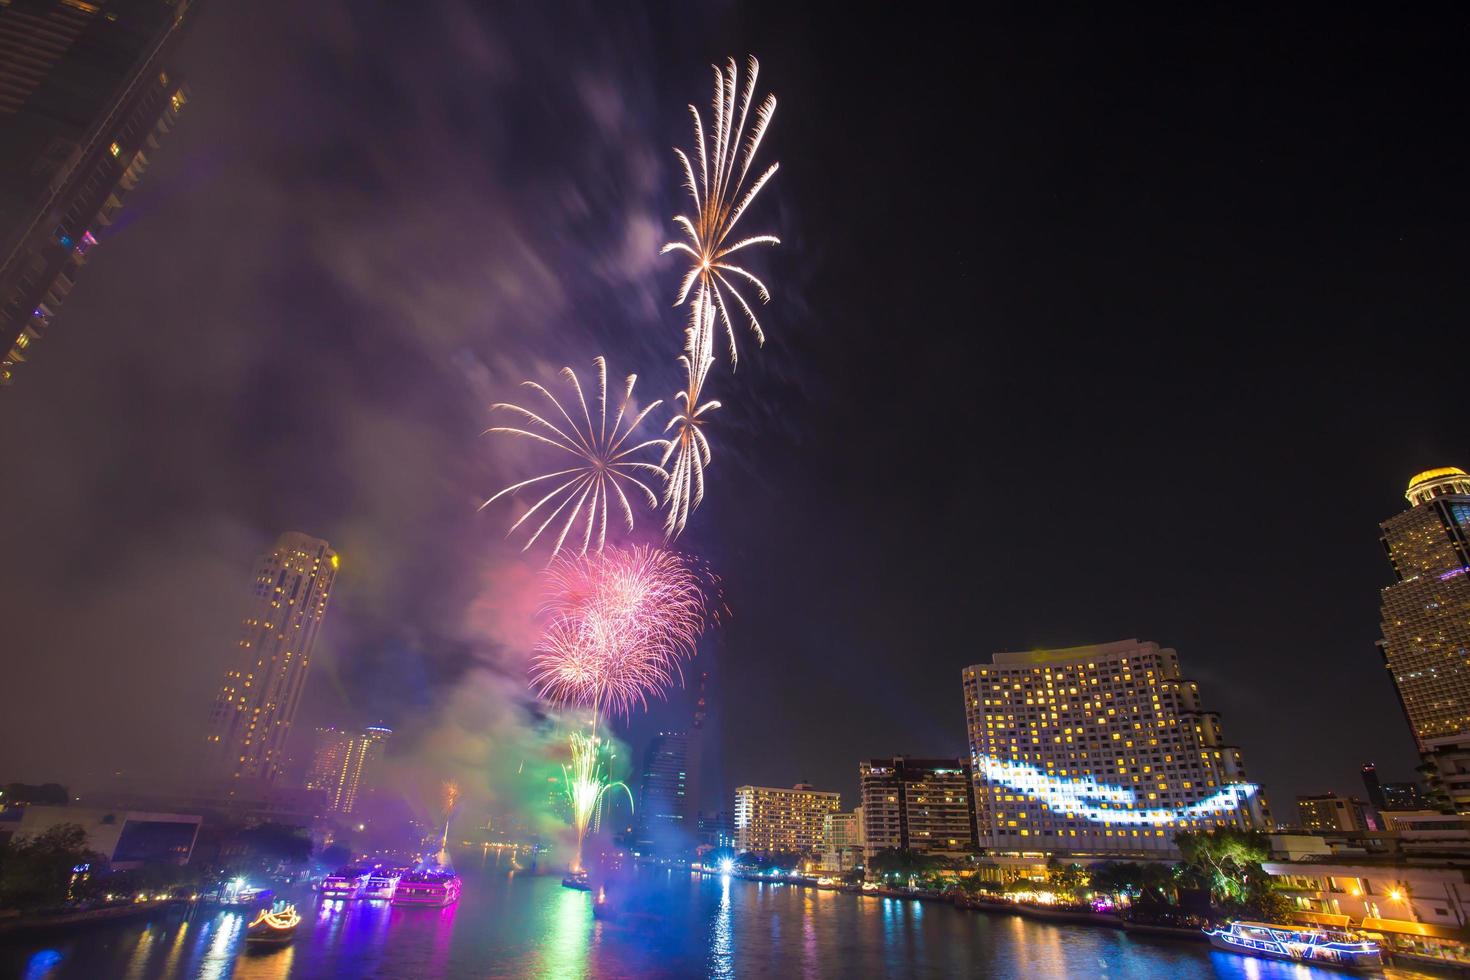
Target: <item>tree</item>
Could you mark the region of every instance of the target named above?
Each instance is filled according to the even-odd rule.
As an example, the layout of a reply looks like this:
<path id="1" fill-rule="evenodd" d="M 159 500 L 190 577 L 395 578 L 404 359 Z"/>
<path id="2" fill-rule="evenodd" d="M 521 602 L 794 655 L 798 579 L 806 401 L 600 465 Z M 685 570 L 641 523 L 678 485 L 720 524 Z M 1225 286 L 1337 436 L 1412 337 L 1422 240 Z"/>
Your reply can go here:
<path id="1" fill-rule="evenodd" d="M 1080 864 L 1074 863 L 1062 865 L 1053 858 L 1049 865 L 1047 873 L 1047 885 L 1052 892 L 1075 901 L 1080 897 L 1080 893 L 1090 882 L 1089 876 Z"/>
<path id="2" fill-rule="evenodd" d="M 20 803 L 53 806 L 67 806 L 71 799 L 66 787 L 60 784 L 50 783 L 36 785 L 13 782 L 0 787 L 0 801 L 8 805 Z"/>
<path id="3" fill-rule="evenodd" d="M 60 823 L 33 837 L 13 838 L 0 846 L 0 907 L 27 909 L 60 904 L 67 900 L 74 869 L 83 865 L 99 865 L 105 860 L 102 856 L 88 849 L 86 832 L 80 825 Z"/>
<path id="4" fill-rule="evenodd" d="M 1163 864 L 1108 861 L 1093 866 L 1091 870 L 1091 884 L 1097 891 L 1116 896 L 1123 896 L 1148 902 L 1167 903 L 1171 901 L 1174 888 L 1174 878 L 1173 869 Z"/>
<path id="5" fill-rule="evenodd" d="M 304 828 L 274 823 L 263 823 L 238 833 L 237 839 L 242 851 L 242 869 L 267 873 L 273 872 L 283 865 L 302 865 L 310 858 L 312 847 L 311 839 Z"/>
<path id="6" fill-rule="evenodd" d="M 1183 832 L 1176 836 L 1175 841 L 1184 859 L 1179 870 L 1181 882 L 1208 890 L 1213 903 L 1224 910 L 1243 913 L 1269 921 L 1279 921 L 1290 912 L 1289 904 L 1277 890 L 1274 878 L 1261 867 L 1270 855 L 1269 837 L 1264 833 L 1226 827 L 1207 832 Z"/>

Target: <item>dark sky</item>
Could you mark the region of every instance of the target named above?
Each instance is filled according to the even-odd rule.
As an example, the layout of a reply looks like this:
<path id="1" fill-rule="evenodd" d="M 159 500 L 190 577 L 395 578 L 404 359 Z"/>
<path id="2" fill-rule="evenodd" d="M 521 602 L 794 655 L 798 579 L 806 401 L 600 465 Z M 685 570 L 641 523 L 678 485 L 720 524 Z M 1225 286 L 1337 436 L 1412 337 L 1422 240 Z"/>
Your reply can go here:
<path id="1" fill-rule="evenodd" d="M 434 768 L 435 727 L 470 714 L 494 700 L 511 720 L 524 666 L 530 563 L 502 540 L 511 511 L 475 506 L 535 462 L 479 434 L 516 383 L 604 353 L 653 397 L 675 388 L 677 262 L 656 254 L 682 201 L 670 147 L 691 142 L 684 103 L 709 101 L 710 62 L 754 52 L 780 104 L 765 150 L 783 168 L 745 223 L 785 241 L 758 262 L 773 290 L 764 351 L 745 342 L 739 372 L 715 371 L 711 495 L 681 542 L 720 570 L 733 614 L 700 658 L 713 677 L 718 784 L 813 782 L 853 797 L 860 757 L 964 751 L 959 670 L 998 651 L 1139 637 L 1174 647 L 1283 816 L 1294 793 L 1357 788 L 1357 765 L 1374 759 L 1388 778 L 1411 776 L 1413 748 L 1377 652 L 1377 590 L 1391 580 L 1376 534 L 1416 470 L 1470 463 L 1464 416 L 1467 230 L 1465 14 L 1227 13 L 1129 21 L 1102 10 L 1054 19 L 981 8 L 967 24 L 909 6 L 871 15 L 771 6 L 432 3 L 211 4 L 183 56 L 194 96 L 121 220 L 102 240 L 52 332 L 0 404 L 0 607 L 7 683 L 0 685 L 0 778 L 85 780 L 105 771 L 166 772 L 198 738 L 256 554 L 286 528 L 328 537 L 344 558 L 301 724 L 387 720 L 420 766 Z M 683 715 L 682 701 L 634 723 L 631 740 Z"/>

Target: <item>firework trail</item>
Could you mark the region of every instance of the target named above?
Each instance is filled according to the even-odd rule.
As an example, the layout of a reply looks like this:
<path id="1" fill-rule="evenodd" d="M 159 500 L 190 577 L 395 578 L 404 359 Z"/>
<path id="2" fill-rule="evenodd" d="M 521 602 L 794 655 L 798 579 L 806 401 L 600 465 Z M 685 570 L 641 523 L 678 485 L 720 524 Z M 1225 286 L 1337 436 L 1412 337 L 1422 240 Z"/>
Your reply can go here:
<path id="1" fill-rule="evenodd" d="M 754 56 L 748 59 L 748 77 L 737 107 L 737 65 L 732 57 L 724 69 L 716 68 L 711 130 L 707 132 L 697 107 L 688 106 L 693 117 L 698 178 L 688 155 L 676 148 L 693 206 L 693 216 L 679 215 L 674 218 L 688 240 L 666 243 L 661 252 L 680 251 L 693 261 L 680 287 L 675 306 L 682 305 L 694 291 L 698 309 L 708 302 L 715 310 L 727 336 L 732 366 L 738 359 L 734 325 L 726 301 L 727 297 L 744 312 L 759 344 L 765 341 L 759 320 L 740 290 L 753 285 L 763 304 L 771 299 L 766 285 L 750 271 L 729 261 L 732 255 L 752 245 L 779 245 L 776 236 L 763 234 L 731 242 L 733 230 L 751 203 L 780 166 L 774 163 L 747 187 L 745 181 L 776 107 L 776 98 L 769 94 L 757 107 L 748 135 L 744 136 L 760 68 Z M 708 326 L 713 333 L 713 317 Z"/>
<path id="2" fill-rule="evenodd" d="M 446 781 L 443 785 L 443 798 L 444 828 L 441 840 L 441 855 L 447 853 L 447 840 L 451 818 L 461 794 L 458 784 L 452 781 Z"/>
<path id="3" fill-rule="evenodd" d="M 695 655 L 697 641 L 712 617 L 704 588 L 707 576 L 689 559 L 675 551 L 642 546 L 614 547 L 574 557 L 558 556 L 546 570 L 546 594 L 542 611 L 550 621 L 529 667 L 532 686 L 540 696 L 556 704 L 591 708 L 594 728 L 600 712 L 628 716 L 635 705 L 646 706 L 649 696 L 660 696 L 682 677 L 681 664 Z"/>
<path id="4" fill-rule="evenodd" d="M 687 331 L 685 353 L 678 358 L 686 373 L 686 388 L 675 395 L 676 413 L 665 427 L 665 434 L 674 429 L 674 435 L 668 440 L 660 465 L 668 474 L 664 492 L 664 503 L 668 508 L 664 529 L 666 537 L 671 540 L 683 531 L 690 512 L 699 506 L 704 494 L 704 468 L 712 461 L 708 440 L 701 430 L 706 414 L 720 407 L 720 401 L 701 402 L 703 385 L 714 357 L 707 351 L 712 335 L 714 310 L 706 295 L 701 294 L 700 302 L 695 305 L 691 324 Z"/>
<path id="5" fill-rule="evenodd" d="M 610 781 L 606 765 L 602 759 L 604 742 L 595 735 L 574 733 L 570 736 L 572 759 L 571 765 L 563 765 L 564 780 L 567 793 L 572 805 L 573 821 L 577 836 L 576 852 L 570 870 L 576 872 L 582 871 L 582 853 L 588 826 L 598 803 L 608 791 L 620 788 L 627 794 L 630 807 L 634 804 L 631 792 L 623 781 Z M 612 759 L 612 752 L 607 752 L 608 758 Z"/>
<path id="6" fill-rule="evenodd" d="M 668 477 L 662 467 L 637 456 L 645 450 L 664 450 L 665 439 L 634 441 L 634 433 L 645 417 L 662 402 L 657 400 L 635 415 L 628 413 L 637 376 L 629 374 L 611 420 L 609 414 L 606 361 L 600 355 L 593 360 L 597 371 L 596 416 L 591 412 L 577 375 L 567 366 L 560 371 L 577 396 L 571 413 L 544 386 L 530 380 L 522 383 L 548 401 L 552 411 L 537 412 L 518 405 L 498 403 L 491 408 L 515 413 L 526 427 L 494 426 L 485 431 L 523 437 L 567 453 L 569 466 L 510 485 L 482 503 L 481 511 L 500 497 L 533 485 L 559 482 L 512 525 L 509 534 L 549 508 L 522 550 L 528 550 L 553 523 L 562 521 L 552 549 L 553 557 L 560 552 L 570 532 L 580 523 L 583 527 L 579 546 L 572 544 L 580 555 L 605 546 L 611 499 L 616 501 L 628 531 L 634 528 L 633 510 L 624 487 L 639 490 L 650 507 L 657 509 L 660 499 L 644 480 L 656 477 L 661 485 Z"/>

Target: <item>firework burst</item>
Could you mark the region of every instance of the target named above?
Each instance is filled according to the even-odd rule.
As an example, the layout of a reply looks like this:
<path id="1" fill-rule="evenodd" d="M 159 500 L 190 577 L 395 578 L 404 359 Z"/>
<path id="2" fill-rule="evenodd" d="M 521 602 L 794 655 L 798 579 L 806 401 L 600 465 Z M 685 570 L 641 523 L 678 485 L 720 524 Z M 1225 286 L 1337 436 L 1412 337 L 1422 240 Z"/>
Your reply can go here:
<path id="1" fill-rule="evenodd" d="M 531 684 L 539 695 L 556 704 L 592 708 L 594 720 L 601 711 L 626 716 L 682 679 L 681 664 L 693 656 L 710 614 L 699 570 L 685 556 L 664 549 L 636 546 L 555 559 L 545 573 L 547 585 L 543 611 L 550 621 L 530 665 Z"/>
<path id="2" fill-rule="evenodd" d="M 779 239 L 766 233 L 733 241 L 733 232 L 742 215 L 780 166 L 774 163 L 747 186 L 750 169 L 776 107 L 776 98 L 768 94 L 749 118 L 759 69 L 757 59 L 750 57 L 744 91 L 737 101 L 737 65 L 732 57 L 724 69 L 715 67 L 715 90 L 712 108 L 712 128 L 707 132 L 697 107 L 688 106 L 694 120 L 696 167 L 682 150 L 675 150 L 685 174 L 685 185 L 693 202 L 693 216 L 679 215 L 673 219 L 684 231 L 686 240 L 667 243 L 662 252 L 679 251 L 693 261 L 682 282 L 675 305 L 682 305 L 694 291 L 697 309 L 710 302 L 726 332 L 732 365 L 738 360 L 735 330 L 726 298 L 744 313 L 759 344 L 765 339 L 757 316 L 741 290 L 753 286 L 762 304 L 771 299 L 766 285 L 750 271 L 730 261 L 732 256 L 751 245 L 779 245 Z"/>
<path id="3" fill-rule="evenodd" d="M 664 503 L 668 509 L 665 521 L 665 536 L 671 540 L 683 531 L 690 512 L 699 506 L 704 496 L 704 469 L 712 461 L 709 443 L 702 429 L 706 414 L 720 407 L 720 401 L 701 402 L 703 386 L 713 358 L 708 349 L 714 312 L 706 296 L 695 306 L 694 319 L 687 331 L 685 353 L 678 358 L 686 373 L 686 388 L 675 395 L 676 412 L 665 427 L 665 434 L 673 430 L 659 465 L 668 473 L 664 491 Z"/>
<path id="4" fill-rule="evenodd" d="M 611 757 L 611 751 L 604 753 L 604 741 L 596 736 L 573 733 L 570 737 L 572 762 L 563 766 L 564 780 L 566 791 L 572 807 L 573 823 L 577 837 L 576 851 L 570 869 L 575 872 L 582 870 L 582 853 L 587 830 L 598 803 L 608 791 L 620 788 L 627 794 L 630 807 L 634 804 L 631 792 L 624 782 L 611 780 L 603 756 Z"/>
<path id="5" fill-rule="evenodd" d="M 557 484 L 511 526 L 509 534 L 536 518 L 541 519 L 522 550 L 528 550 L 554 522 L 561 525 L 552 548 L 553 556 L 559 554 L 570 533 L 581 524 L 580 545 L 574 535 L 573 544 L 579 554 L 602 549 L 606 541 L 610 508 L 615 500 L 627 530 L 634 529 L 633 509 L 625 490 L 636 489 L 652 509 L 659 507 L 659 498 L 645 480 L 655 478 L 660 486 L 668 479 L 662 467 L 639 456 L 647 450 L 663 450 L 667 443 L 661 439 L 637 441 L 634 435 L 642 420 L 662 402 L 656 400 L 635 415 L 629 411 L 637 375 L 629 375 L 610 420 L 605 358 L 595 357 L 597 388 L 593 399 L 599 411 L 594 418 L 577 375 L 567 366 L 560 372 L 577 397 L 570 413 L 546 387 L 530 380 L 522 383 L 548 402 L 551 410 L 539 412 L 514 404 L 498 403 L 491 408 L 516 414 L 525 427 L 497 426 L 485 430 L 525 438 L 567 453 L 569 465 L 505 487 L 481 505 L 481 510 L 503 496 L 537 484 Z"/>

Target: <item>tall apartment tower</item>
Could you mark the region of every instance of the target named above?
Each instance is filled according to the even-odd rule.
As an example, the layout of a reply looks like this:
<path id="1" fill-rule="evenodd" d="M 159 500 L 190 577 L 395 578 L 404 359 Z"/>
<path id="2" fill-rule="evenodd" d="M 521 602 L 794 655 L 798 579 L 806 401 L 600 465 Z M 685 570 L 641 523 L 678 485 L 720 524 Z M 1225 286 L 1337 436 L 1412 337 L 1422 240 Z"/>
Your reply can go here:
<path id="1" fill-rule="evenodd" d="M 1217 714 L 1201 707 L 1197 683 L 1183 678 L 1175 650 L 1132 639 L 1099 645 L 994 655 L 991 663 L 965 667 L 962 676 L 974 776 L 977 825 L 981 846 L 998 852 L 1173 853 L 1176 832 L 1228 826 L 1263 830 L 1269 821 L 1257 787 L 1247 781 L 1239 749 L 1224 742 Z"/>
<path id="2" fill-rule="evenodd" d="M 353 813 L 362 794 L 371 787 L 375 769 L 392 731 L 386 727 L 371 726 L 359 731 L 347 730 L 330 727 L 317 729 L 313 760 L 306 782 L 306 789 L 324 791 L 327 795 L 328 808 L 332 811 L 345 814 Z"/>
<path id="3" fill-rule="evenodd" d="M 1460 812 L 1470 812 L 1470 475 L 1456 467 L 1427 470 L 1412 478 L 1405 495 L 1411 507 L 1381 524 L 1381 538 L 1398 580 L 1382 590 L 1382 639 L 1378 643 L 1421 755 L 1431 770 L 1430 789 Z"/>
<path id="4" fill-rule="evenodd" d="M 690 737 L 686 732 L 659 732 L 649 743 L 641 773 L 640 797 L 636 815 L 637 827 L 635 842 L 642 850 L 666 853 L 691 845 L 696 831 L 692 801 L 688 793 L 688 784 Z"/>
<path id="5" fill-rule="evenodd" d="M 326 542 L 295 531 L 281 535 L 273 549 L 261 557 L 255 570 L 250 608 L 242 623 L 241 636 L 229 660 L 211 713 L 207 741 L 210 751 L 210 777 L 274 783 L 284 762 L 284 748 L 299 704 L 313 648 L 323 620 L 340 558 Z"/>
<path id="6" fill-rule="evenodd" d="M 188 98 L 188 89 L 170 62 L 194 4 L 189 0 L 5 0 L 0 3 L 0 353 L 0 384 L 10 384 L 17 367 L 32 356 L 96 244 L 106 240 L 108 229 Z"/>
<path id="7" fill-rule="evenodd" d="M 868 858 L 884 849 L 897 849 L 929 854 L 964 855 L 978 850 L 972 770 L 969 761 L 957 759 L 916 759 L 900 757 L 865 760 L 859 766 L 864 849 Z"/>

